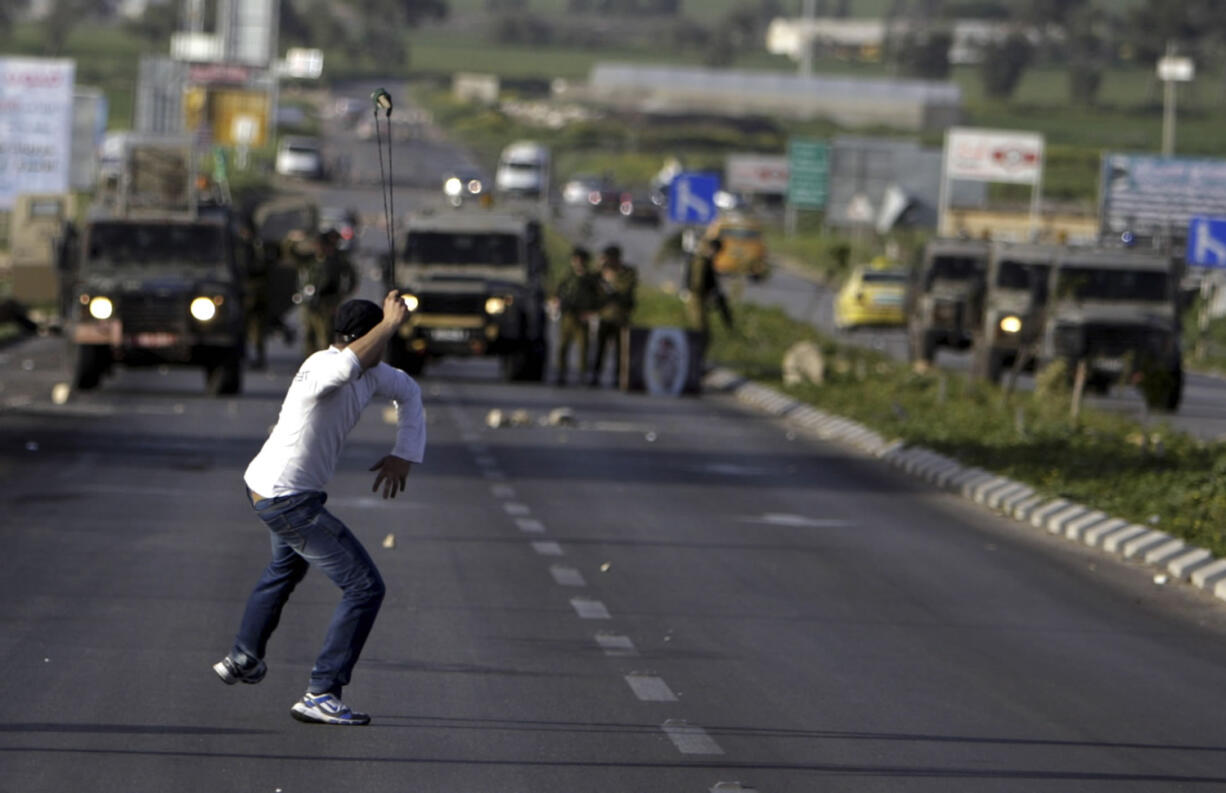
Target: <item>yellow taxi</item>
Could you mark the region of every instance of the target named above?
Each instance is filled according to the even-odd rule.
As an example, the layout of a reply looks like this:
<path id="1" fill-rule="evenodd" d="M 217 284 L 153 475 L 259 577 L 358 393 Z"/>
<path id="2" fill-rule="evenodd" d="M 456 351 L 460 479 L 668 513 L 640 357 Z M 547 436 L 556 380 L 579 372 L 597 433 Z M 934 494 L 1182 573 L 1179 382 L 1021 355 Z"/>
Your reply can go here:
<path id="1" fill-rule="evenodd" d="M 902 326 L 906 324 L 904 305 L 907 283 L 907 273 L 888 262 L 877 260 L 873 264 L 856 266 L 836 296 L 834 307 L 834 320 L 837 329 L 845 330 L 866 326 Z"/>
<path id="2" fill-rule="evenodd" d="M 718 238 L 723 246 L 713 262 L 717 273 L 732 275 L 747 275 L 754 280 L 761 280 L 769 274 L 766 246 L 761 225 L 756 219 L 742 213 L 724 213 L 711 222 L 704 233 L 704 239 Z"/>

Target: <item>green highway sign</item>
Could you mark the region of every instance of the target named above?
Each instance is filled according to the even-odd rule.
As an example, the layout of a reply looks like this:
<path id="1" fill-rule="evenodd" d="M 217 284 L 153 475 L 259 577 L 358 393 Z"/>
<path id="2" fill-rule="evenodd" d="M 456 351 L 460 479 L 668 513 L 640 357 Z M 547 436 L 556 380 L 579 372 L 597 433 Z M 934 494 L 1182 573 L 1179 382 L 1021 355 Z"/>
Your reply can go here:
<path id="1" fill-rule="evenodd" d="M 828 199 L 829 164 L 829 147 L 826 142 L 806 139 L 790 139 L 788 146 L 789 178 L 788 195 L 789 204 L 794 208 L 809 209 L 821 209 L 825 207 Z"/>

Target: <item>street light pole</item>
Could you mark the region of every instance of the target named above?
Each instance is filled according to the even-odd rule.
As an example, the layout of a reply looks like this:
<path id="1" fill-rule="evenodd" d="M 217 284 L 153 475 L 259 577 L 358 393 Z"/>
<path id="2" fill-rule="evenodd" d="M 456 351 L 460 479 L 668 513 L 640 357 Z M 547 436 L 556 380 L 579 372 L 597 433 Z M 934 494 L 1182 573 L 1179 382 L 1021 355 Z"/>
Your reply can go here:
<path id="1" fill-rule="evenodd" d="M 802 16 L 803 20 L 800 38 L 801 47 L 799 73 L 803 76 L 811 76 L 813 69 L 813 46 L 812 25 L 816 12 L 816 0 L 804 0 Z"/>
<path id="2" fill-rule="evenodd" d="M 1192 60 L 1186 57 L 1178 57 L 1175 53 L 1175 42 L 1169 41 L 1165 56 L 1157 62 L 1157 77 L 1164 82 L 1164 104 L 1162 138 L 1162 153 L 1164 157 L 1173 157 L 1175 150 L 1177 83 L 1190 81 L 1194 78 L 1195 70 Z"/>

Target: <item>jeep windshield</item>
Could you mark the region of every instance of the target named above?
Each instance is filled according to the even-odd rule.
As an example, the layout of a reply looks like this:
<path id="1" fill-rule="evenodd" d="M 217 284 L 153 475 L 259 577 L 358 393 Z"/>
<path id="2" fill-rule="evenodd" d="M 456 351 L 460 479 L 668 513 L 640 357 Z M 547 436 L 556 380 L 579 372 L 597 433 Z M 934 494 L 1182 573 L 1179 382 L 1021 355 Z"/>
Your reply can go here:
<path id="1" fill-rule="evenodd" d="M 958 256 L 938 256 L 933 259 L 929 273 L 929 282 L 939 279 L 948 280 L 969 280 L 980 274 L 983 268 L 982 261 L 976 257 Z"/>
<path id="2" fill-rule="evenodd" d="M 520 240 L 517 235 L 497 233 L 414 232 L 409 234 L 404 257 L 408 263 L 443 265 L 508 266 L 518 265 L 521 261 Z"/>
<path id="3" fill-rule="evenodd" d="M 996 281 L 996 286 L 1005 289 L 1027 290 L 1036 284 L 1045 282 L 1051 266 L 1047 264 L 1021 262 L 1009 260 L 1003 260 L 1000 266 Z"/>
<path id="4" fill-rule="evenodd" d="M 1151 302 L 1165 301 L 1169 296 L 1169 280 L 1166 272 L 1123 269 L 1106 269 L 1083 267 L 1062 267 L 1058 273 L 1057 294 L 1062 298 L 1080 300 Z"/>
<path id="5" fill-rule="evenodd" d="M 93 224 L 89 231 L 89 242 L 86 258 L 90 265 L 98 267 L 160 267 L 171 265 L 224 269 L 226 253 L 223 227 L 210 224 L 190 224 L 167 222 L 134 223 L 126 222 L 103 222 Z"/>

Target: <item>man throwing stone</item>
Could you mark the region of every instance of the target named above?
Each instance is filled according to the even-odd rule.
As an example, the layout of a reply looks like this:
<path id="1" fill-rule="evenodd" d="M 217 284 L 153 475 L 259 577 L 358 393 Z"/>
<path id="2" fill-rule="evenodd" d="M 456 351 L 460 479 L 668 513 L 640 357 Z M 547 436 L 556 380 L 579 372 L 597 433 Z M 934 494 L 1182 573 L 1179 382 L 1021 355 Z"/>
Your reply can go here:
<path id="1" fill-rule="evenodd" d="M 397 440 L 391 452 L 369 469 L 377 472 L 372 489 L 391 499 L 404 489 L 412 463 L 423 460 L 425 429 L 420 388 L 407 374 L 380 361 L 387 343 L 407 316 L 407 310 L 395 290 L 385 296 L 382 308 L 367 300 L 351 300 L 341 305 L 335 315 L 333 345 L 309 356 L 299 369 L 285 397 L 276 426 L 243 475 L 253 508 L 271 532 L 272 558 L 248 599 L 232 651 L 212 668 L 225 683 L 257 683 L 265 676 L 264 650 L 290 594 L 312 565 L 320 568 L 343 592 L 314 667 L 305 696 L 292 707 L 291 716 L 303 722 L 342 725 L 368 725 L 370 716 L 352 710 L 340 700 L 374 622 L 385 593 L 384 583 L 369 554 L 344 524 L 325 509 L 326 492 L 345 440 L 368 403 L 376 397 L 393 399 L 398 412 Z"/>

